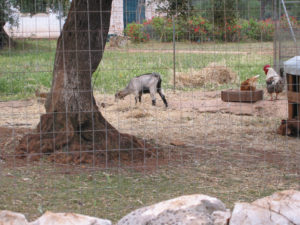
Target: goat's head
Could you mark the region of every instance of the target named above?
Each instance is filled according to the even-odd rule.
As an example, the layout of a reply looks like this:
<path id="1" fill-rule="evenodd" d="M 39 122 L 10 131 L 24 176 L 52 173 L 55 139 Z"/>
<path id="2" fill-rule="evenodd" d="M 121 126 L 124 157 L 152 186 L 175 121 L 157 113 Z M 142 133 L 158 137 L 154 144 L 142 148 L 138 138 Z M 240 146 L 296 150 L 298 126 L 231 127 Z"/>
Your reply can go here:
<path id="1" fill-rule="evenodd" d="M 119 99 L 123 100 L 125 96 L 123 92 L 122 91 L 118 91 L 115 95 L 115 101 L 119 100 Z"/>

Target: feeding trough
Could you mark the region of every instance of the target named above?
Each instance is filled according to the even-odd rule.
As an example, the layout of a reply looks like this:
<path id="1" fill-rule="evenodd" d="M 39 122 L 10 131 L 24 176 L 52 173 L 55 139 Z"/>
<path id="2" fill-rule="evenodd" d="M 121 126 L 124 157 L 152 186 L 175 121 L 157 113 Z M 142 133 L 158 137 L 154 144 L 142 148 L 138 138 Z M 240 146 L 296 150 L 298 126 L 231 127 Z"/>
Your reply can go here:
<path id="1" fill-rule="evenodd" d="M 227 90 L 221 91 L 221 99 L 225 102 L 240 102 L 253 103 L 259 101 L 263 99 L 263 90 L 245 91 L 238 90 L 234 89 L 229 89 L 231 90 Z"/>

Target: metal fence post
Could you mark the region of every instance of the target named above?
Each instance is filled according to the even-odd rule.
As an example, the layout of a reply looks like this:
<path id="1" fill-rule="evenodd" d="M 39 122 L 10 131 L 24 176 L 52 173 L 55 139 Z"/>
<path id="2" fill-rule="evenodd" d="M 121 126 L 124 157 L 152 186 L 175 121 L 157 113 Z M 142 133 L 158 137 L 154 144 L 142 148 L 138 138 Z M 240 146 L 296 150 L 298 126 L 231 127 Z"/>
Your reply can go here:
<path id="1" fill-rule="evenodd" d="M 176 77 L 176 53 L 175 38 L 175 18 L 173 14 L 172 18 L 173 26 L 173 89 L 175 92 L 176 84 L 176 79 L 175 81 Z"/>

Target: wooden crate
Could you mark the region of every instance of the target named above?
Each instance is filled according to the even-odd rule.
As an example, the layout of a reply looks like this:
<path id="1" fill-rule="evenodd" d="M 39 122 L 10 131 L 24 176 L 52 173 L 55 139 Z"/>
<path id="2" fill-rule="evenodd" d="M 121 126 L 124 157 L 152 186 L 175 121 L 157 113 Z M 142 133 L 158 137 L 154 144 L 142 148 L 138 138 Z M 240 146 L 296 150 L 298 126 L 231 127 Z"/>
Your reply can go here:
<path id="1" fill-rule="evenodd" d="M 299 119 L 300 117 L 299 112 L 300 114 L 300 76 L 297 75 L 287 74 L 287 86 L 288 92 L 287 90 L 288 104 L 288 110 L 289 114 L 288 118 L 291 120 L 297 118 Z"/>
<path id="2" fill-rule="evenodd" d="M 251 103 L 262 100 L 263 98 L 263 90 L 248 91 L 244 91 L 229 89 L 231 90 L 227 90 L 221 91 L 221 99 L 226 102 L 244 102 Z"/>

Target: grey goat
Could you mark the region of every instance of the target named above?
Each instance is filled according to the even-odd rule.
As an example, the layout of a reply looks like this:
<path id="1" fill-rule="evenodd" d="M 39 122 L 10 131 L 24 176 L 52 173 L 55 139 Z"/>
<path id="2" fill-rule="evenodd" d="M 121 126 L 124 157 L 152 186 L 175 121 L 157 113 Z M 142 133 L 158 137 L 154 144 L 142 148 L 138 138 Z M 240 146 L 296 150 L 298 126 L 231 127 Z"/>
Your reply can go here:
<path id="1" fill-rule="evenodd" d="M 141 102 L 141 98 L 143 93 L 150 93 L 152 100 L 152 105 L 156 105 L 156 100 L 155 96 L 156 92 L 158 92 L 164 103 L 167 108 L 168 104 L 161 87 L 161 81 L 162 83 L 161 75 L 153 72 L 153 73 L 142 74 L 142 75 L 132 78 L 127 86 L 127 87 L 120 91 L 115 94 L 115 100 L 120 99 L 124 99 L 124 97 L 130 94 L 134 94 L 135 96 L 135 101 L 137 104 L 137 101 Z"/>

